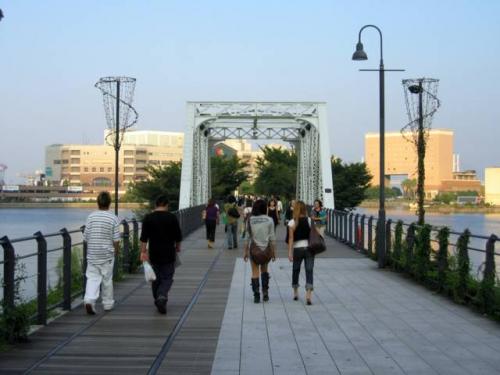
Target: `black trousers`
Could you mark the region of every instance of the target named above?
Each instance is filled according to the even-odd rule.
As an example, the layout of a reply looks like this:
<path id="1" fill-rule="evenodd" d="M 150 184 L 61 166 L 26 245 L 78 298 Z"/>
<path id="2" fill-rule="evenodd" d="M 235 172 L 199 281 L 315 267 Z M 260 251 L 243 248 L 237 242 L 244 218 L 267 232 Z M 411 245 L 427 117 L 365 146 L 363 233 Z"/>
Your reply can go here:
<path id="1" fill-rule="evenodd" d="M 152 282 L 152 290 L 153 296 L 155 300 L 160 296 L 165 297 L 168 301 L 168 293 L 173 283 L 173 278 L 175 271 L 175 262 L 164 264 L 152 264 L 152 267 L 155 272 L 156 276 L 156 280 Z"/>
<path id="2" fill-rule="evenodd" d="M 301 266 L 302 261 L 304 261 L 305 270 L 306 276 L 306 283 L 305 290 L 313 290 L 313 277 L 314 261 L 314 257 L 308 249 L 309 248 L 303 247 L 305 248 L 294 248 L 293 253 L 293 258 L 292 281 L 292 288 L 299 288 L 299 277 Z"/>
<path id="3" fill-rule="evenodd" d="M 205 220 L 206 232 L 206 236 L 207 240 L 214 242 L 215 240 L 216 224 L 216 220 L 214 219 L 207 219 Z"/>

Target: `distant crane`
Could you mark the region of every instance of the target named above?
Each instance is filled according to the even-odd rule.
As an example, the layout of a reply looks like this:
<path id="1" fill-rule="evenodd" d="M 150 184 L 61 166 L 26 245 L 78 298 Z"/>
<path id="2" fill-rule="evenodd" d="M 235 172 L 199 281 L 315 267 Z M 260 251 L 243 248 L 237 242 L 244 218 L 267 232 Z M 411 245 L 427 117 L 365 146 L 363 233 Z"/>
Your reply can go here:
<path id="1" fill-rule="evenodd" d="M 0 163 L 0 186 L 1 186 L 5 185 L 4 176 L 5 176 L 5 172 L 8 168 L 7 165 Z"/>

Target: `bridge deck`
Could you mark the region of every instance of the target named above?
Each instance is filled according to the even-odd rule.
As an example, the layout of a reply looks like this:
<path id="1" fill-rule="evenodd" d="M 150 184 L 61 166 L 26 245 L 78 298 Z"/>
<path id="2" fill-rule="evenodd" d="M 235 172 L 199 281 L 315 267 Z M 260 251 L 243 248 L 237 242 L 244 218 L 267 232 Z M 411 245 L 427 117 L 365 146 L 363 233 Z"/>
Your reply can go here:
<path id="1" fill-rule="evenodd" d="M 150 288 L 143 281 L 142 275 L 133 275 L 116 285 L 117 306 L 114 311 L 90 317 L 79 307 L 32 334 L 30 343 L 20 345 L 0 355 L 0 373 L 78 374 L 141 374 L 149 371 L 168 374 L 477 374 L 500 374 L 500 326 L 421 287 L 393 272 L 377 270 L 375 263 L 333 240 L 328 240 L 329 250 L 315 261 L 315 289 L 312 307 L 291 299 L 291 270 L 283 241 L 279 242 L 279 258 L 271 267 L 270 303 L 253 304 L 249 282 L 249 267 L 241 260 L 241 251 L 222 250 L 223 232 L 219 229 L 216 249 L 207 249 L 203 229 L 196 232 L 183 243 L 183 264 L 178 270 L 170 296 L 167 316 L 159 315 L 152 304 Z M 278 238 L 284 238 L 284 228 L 279 228 Z"/>

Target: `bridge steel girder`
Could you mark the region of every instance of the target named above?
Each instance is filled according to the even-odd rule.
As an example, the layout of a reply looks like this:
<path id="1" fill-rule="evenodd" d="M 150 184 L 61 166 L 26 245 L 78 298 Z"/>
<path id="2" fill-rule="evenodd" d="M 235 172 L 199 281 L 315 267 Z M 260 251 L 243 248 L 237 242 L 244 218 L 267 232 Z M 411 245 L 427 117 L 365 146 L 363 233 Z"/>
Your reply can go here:
<path id="1" fill-rule="evenodd" d="M 334 208 L 334 197 L 326 109 L 326 103 L 316 102 L 187 102 L 187 128 L 185 133 L 184 150 L 182 165 L 179 208 L 186 208 L 206 203 L 211 194 L 210 173 L 210 147 L 216 142 L 228 139 L 278 139 L 289 142 L 295 145 L 298 160 L 297 171 L 297 187 L 296 198 L 302 200 L 307 204 L 312 204 L 316 198 L 322 199 L 326 208 Z"/>

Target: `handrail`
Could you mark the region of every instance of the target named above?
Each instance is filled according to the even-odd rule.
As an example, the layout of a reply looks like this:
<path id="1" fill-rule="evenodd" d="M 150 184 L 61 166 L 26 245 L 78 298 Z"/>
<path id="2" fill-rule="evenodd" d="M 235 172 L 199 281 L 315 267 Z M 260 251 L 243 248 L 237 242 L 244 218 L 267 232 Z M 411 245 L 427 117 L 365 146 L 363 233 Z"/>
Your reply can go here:
<path id="1" fill-rule="evenodd" d="M 15 285 L 21 279 L 36 277 L 37 302 L 37 313 L 31 318 L 36 318 L 37 324 L 47 324 L 47 312 L 57 307 L 62 306 L 64 310 L 71 310 L 71 301 L 85 290 L 86 245 L 84 241 L 73 242 L 71 235 L 78 233 L 83 234 L 84 226 L 77 229 L 68 230 L 63 228 L 57 232 L 44 234 L 39 231 L 32 235 L 11 239 L 6 236 L 0 238 L 0 246 L 3 250 L 3 259 L 0 263 L 3 267 L 3 274 L 4 278 L 3 289 L 4 303 L 7 308 L 14 308 L 17 299 Z M 121 236 L 123 243 L 122 255 L 119 259 L 121 263 L 115 262 L 114 274 L 116 275 L 120 268 L 129 273 L 133 271 L 131 264 L 131 248 L 139 250 L 139 233 L 140 221 L 134 218 L 120 221 L 120 225 L 122 229 Z M 63 272 L 62 279 L 63 301 L 48 303 L 47 279 L 48 275 L 48 254 L 63 250 Z M 172 212 L 177 218 L 181 227 L 183 236 L 187 236 L 202 225 L 201 213 L 204 206 L 196 206 Z M 72 290 L 72 250 L 77 246 L 83 245 L 82 270 L 83 281 L 81 290 Z M 16 279 L 16 264 L 25 259 L 37 257 L 36 274 Z M 18 244 L 26 241 L 37 241 L 37 251 L 29 254 L 21 255 L 16 255 L 14 244 Z M 60 238 L 62 244 L 50 249 L 47 248 L 47 238 Z"/>

